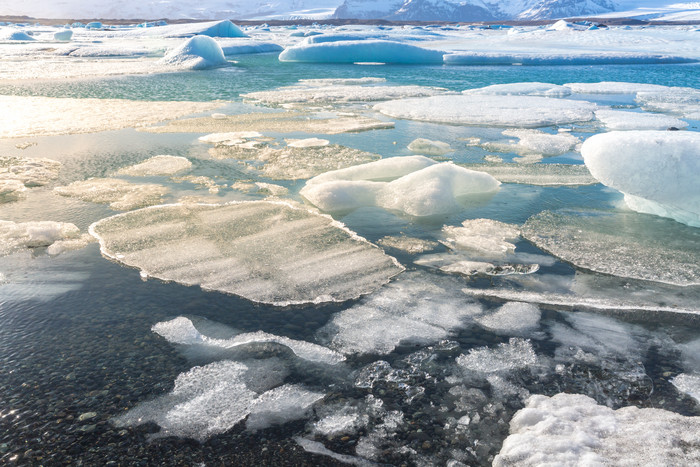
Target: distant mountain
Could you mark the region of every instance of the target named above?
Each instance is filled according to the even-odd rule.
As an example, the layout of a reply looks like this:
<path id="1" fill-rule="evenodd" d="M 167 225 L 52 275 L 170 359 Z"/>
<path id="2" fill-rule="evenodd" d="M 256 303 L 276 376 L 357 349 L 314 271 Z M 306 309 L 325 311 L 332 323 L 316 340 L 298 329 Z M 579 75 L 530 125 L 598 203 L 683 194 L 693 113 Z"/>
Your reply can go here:
<path id="1" fill-rule="evenodd" d="M 554 18 L 592 16 L 619 10 L 613 0 L 508 0 L 500 1 L 476 0 L 344 0 L 343 4 L 338 7 L 334 14 L 334 18 L 384 19 L 388 20 L 449 21 L 519 20 L 550 19 Z"/>

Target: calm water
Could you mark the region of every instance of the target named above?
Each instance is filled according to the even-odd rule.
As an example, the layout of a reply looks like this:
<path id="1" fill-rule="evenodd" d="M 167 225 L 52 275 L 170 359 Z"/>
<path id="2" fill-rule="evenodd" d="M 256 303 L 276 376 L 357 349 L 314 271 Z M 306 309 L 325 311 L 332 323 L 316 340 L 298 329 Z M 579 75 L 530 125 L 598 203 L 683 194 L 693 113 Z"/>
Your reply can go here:
<path id="1" fill-rule="evenodd" d="M 293 439 L 298 435 L 321 442 L 339 454 L 356 455 L 356 446 L 371 443 L 379 463 L 397 465 L 444 464 L 452 458 L 468 464 L 489 464 L 508 432 L 508 421 L 522 405 L 522 390 L 533 394 L 582 393 L 614 408 L 630 405 L 662 408 L 686 415 L 700 415 L 700 406 L 670 385 L 669 378 L 685 371 L 679 345 L 698 339 L 696 316 L 654 312 L 592 312 L 579 307 L 545 306 L 538 329 L 528 336 L 543 362 L 539 370 L 523 369 L 507 376 L 515 390 L 499 390 L 482 378 L 455 382 L 455 357 L 481 347 L 496 348 L 513 336 L 493 333 L 471 322 L 433 345 L 403 344 L 388 355 L 350 356 L 341 369 L 303 365 L 286 350 L 274 345 L 250 350 L 249 360 L 281 359 L 290 370 L 285 382 L 302 384 L 327 395 L 308 417 L 252 433 L 242 424 L 201 442 L 173 437 L 149 439 L 159 428 L 153 423 L 130 427 L 116 426 L 112 420 L 140 403 L 171 392 L 177 375 L 226 356 L 199 355 L 170 343 L 150 330 L 157 323 L 184 315 L 213 333 L 262 331 L 308 342 L 324 343 L 323 328 L 333 316 L 359 302 L 276 308 L 233 296 L 155 280 L 141 280 L 138 271 L 104 259 L 95 243 L 82 250 L 51 257 L 39 250 L 0 257 L 0 271 L 6 278 L 0 288 L 0 462 L 28 465 L 334 465 L 340 461 L 304 452 Z M 235 67 L 207 71 L 68 82 L 0 84 L 0 94 L 164 100 L 239 100 L 239 94 L 291 85 L 304 78 L 383 77 L 391 84 L 419 84 L 459 90 L 501 83 L 539 81 L 551 83 L 625 81 L 700 88 L 700 65 L 545 67 L 345 66 L 278 63 L 274 55 L 240 56 Z M 233 161 L 206 158 L 207 146 L 195 140 L 200 134 L 147 134 L 128 129 L 97 134 L 31 138 L 38 145 L 20 151 L 14 141 L 0 141 L 0 154 L 55 158 L 65 164 L 59 179 L 25 201 L 0 205 L 1 219 L 14 221 L 51 220 L 75 223 L 84 232 L 91 223 L 115 213 L 105 206 L 57 197 L 49 189 L 75 180 L 101 176 L 157 154 L 183 155 L 194 161 L 194 175 L 220 176 L 228 184 L 247 177 Z M 338 219 L 373 243 L 386 234 L 433 238 L 444 225 L 457 225 L 465 219 L 484 217 L 520 225 L 542 210 L 608 210 L 618 208 L 622 195 L 600 185 L 561 187 L 506 184 L 486 205 L 467 207 L 461 212 L 421 221 L 376 209 L 361 209 Z M 386 157 L 407 155 L 406 144 L 418 137 L 450 141 L 458 150 L 449 158 L 460 163 L 480 162 L 487 151 L 457 143 L 461 138 L 489 135 L 494 129 L 450 126 L 396 120 L 396 129 L 326 136 L 331 142 L 374 152 Z M 317 435 L 312 425 L 335 407 L 363 405 L 370 397 L 381 400 L 385 411 L 401 413 L 403 423 L 391 430 L 382 427 L 387 415 L 371 415 L 368 424 L 345 436 Z M 460 288 L 490 289 L 509 283 L 507 279 L 454 277 L 413 264 L 416 256 L 389 249 L 410 270 L 457 297 Z M 557 334 L 562 325 L 602 336 L 595 359 L 567 361 L 563 348 L 576 346 Z M 539 277 L 570 279 L 577 273 L 573 266 L 554 259 L 538 272 Z M 697 288 L 668 288 L 670 304 L 700 296 Z M 629 96 L 576 96 L 609 105 L 630 106 L 633 102 Z M 581 165 L 580 154 L 572 152 L 543 161 Z M 467 412 L 473 420 L 467 429 L 455 429 L 455 420 Z M 572 126 L 572 134 L 585 139 L 593 130 L 587 125 Z M 290 197 L 297 199 L 302 182 L 276 182 L 290 188 Z M 520 240 L 518 252 L 544 254 L 533 245 Z M 222 190 L 220 200 L 257 198 Z M 236 113 L 254 111 L 253 107 L 236 102 L 227 108 Z M 628 343 L 622 351 L 605 347 L 618 337 Z M 654 290 L 654 285 L 629 280 L 627 287 Z M 397 373 L 388 375 L 379 370 L 377 362 L 386 361 Z M 501 301 L 479 300 L 487 310 L 501 305 Z M 166 202 L 188 193 L 179 186 Z M 279 139 L 306 135 L 265 133 Z M 460 397 L 457 386 L 477 391 Z M 691 120 L 689 130 L 700 131 L 700 122 Z M 589 318 L 585 326 L 572 315 Z M 604 281 L 606 276 L 584 273 Z M 507 161 L 516 154 L 500 154 Z"/>

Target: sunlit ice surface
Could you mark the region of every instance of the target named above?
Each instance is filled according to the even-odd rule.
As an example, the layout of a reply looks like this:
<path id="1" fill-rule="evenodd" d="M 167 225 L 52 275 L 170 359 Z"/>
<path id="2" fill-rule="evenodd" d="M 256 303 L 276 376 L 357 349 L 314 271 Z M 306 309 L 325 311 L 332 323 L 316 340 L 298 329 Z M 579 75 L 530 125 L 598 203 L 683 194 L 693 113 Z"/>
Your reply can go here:
<path id="1" fill-rule="evenodd" d="M 698 415 L 700 287 L 698 283 L 698 198 L 700 107 L 698 26 L 611 27 L 598 29 L 525 26 L 497 29 L 469 26 L 266 26 L 237 28 L 203 23 L 152 27 L 73 28 L 70 39 L 57 34 L 64 27 L 10 26 L 27 37 L 0 42 L 0 390 L 2 396 L 0 457 L 3 463 L 162 463 L 185 464 L 280 465 L 284 464 L 509 465 L 569 462 L 691 464 L 699 462 Z"/>

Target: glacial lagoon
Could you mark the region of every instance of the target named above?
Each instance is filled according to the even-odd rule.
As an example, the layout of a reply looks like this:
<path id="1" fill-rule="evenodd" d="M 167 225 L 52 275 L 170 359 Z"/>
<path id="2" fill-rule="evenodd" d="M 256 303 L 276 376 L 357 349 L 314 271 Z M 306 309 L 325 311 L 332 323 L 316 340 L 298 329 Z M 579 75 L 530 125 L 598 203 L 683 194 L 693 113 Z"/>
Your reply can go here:
<path id="1" fill-rule="evenodd" d="M 56 39 L 59 28 L 26 25 L 23 40 L 0 39 L 0 362 L 0 460 L 21 465 L 528 465 L 540 463 L 691 464 L 700 462 L 700 191 L 700 29 L 696 26 L 612 27 L 591 30 L 582 25 L 487 28 L 475 26 L 232 26 L 205 24 L 74 31 L 70 41 Z"/>

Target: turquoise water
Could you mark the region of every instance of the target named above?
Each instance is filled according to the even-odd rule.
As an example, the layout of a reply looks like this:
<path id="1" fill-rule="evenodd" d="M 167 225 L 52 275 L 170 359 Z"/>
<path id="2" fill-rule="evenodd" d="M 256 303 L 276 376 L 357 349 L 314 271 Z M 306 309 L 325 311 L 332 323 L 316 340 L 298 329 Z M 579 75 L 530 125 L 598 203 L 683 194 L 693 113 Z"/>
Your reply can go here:
<path id="1" fill-rule="evenodd" d="M 508 433 L 508 420 L 525 404 L 519 394 L 502 394 L 485 379 L 459 375 L 454 358 L 473 349 L 496 348 L 513 337 L 470 322 L 429 344 L 404 342 L 387 354 L 349 355 L 346 363 L 336 368 L 307 364 L 282 345 L 262 344 L 245 349 L 246 361 L 280 361 L 288 371 L 285 382 L 299 384 L 325 394 L 325 399 L 303 418 L 252 432 L 241 422 L 200 442 L 175 436 L 150 439 L 160 429 L 154 422 L 120 427 L 114 419 L 144 402 L 172 392 L 176 377 L 196 366 L 242 356 L 201 353 L 167 341 L 151 331 L 152 325 L 183 315 L 214 335 L 261 331 L 297 340 L 327 345 L 329 323 L 338 314 L 365 301 L 276 308 L 231 295 L 140 277 L 138 270 L 104 259 L 95 243 L 84 249 L 50 258 L 41 247 L 0 258 L 0 348 L 0 462 L 21 464 L 144 465 L 336 465 L 338 460 L 305 452 L 293 439 L 299 436 L 317 441 L 338 454 L 359 456 L 356 446 L 370 439 L 377 452 L 373 460 L 388 465 L 444 464 L 452 458 L 468 465 L 489 465 Z M 531 394 L 581 393 L 611 407 L 656 407 L 690 416 L 700 416 L 700 405 L 674 388 L 669 379 L 688 370 L 680 348 L 697 340 L 698 316 L 657 311 L 594 309 L 574 300 L 569 304 L 544 304 L 538 328 L 526 336 L 543 363 L 541 372 L 522 369 L 507 375 L 508 382 Z M 32 82 L 0 85 L 0 94 L 145 100 L 234 100 L 225 111 L 243 113 L 269 110 L 238 103 L 240 94 L 294 84 L 301 78 L 386 77 L 387 83 L 434 86 L 456 91 L 494 84 L 539 81 L 549 83 L 623 81 L 700 88 L 700 65 L 541 67 L 360 66 L 279 63 L 274 55 L 238 56 L 233 67 L 205 71 L 64 82 Z M 15 140 L 0 141 L 0 154 L 55 158 L 65 164 L 59 178 L 23 201 L 0 205 L 2 219 L 18 222 L 49 220 L 75 223 L 83 232 L 95 221 L 117 213 L 108 206 L 58 197 L 50 189 L 80 179 L 109 176 L 116 170 L 159 154 L 183 156 L 193 161 L 192 174 L 213 177 L 226 186 L 243 179 L 278 183 L 289 189 L 288 197 L 297 201 L 304 181 L 274 181 L 252 174 L 233 159 L 215 160 L 206 155 L 210 146 L 196 141 L 200 133 L 149 134 L 130 129 L 92 134 L 28 138 L 38 144 L 20 151 Z M 370 207 L 334 216 L 372 243 L 387 235 L 434 239 L 445 225 L 458 225 L 465 219 L 487 218 L 520 225 L 543 210 L 621 210 L 622 194 L 598 184 L 554 187 L 507 183 L 491 199 L 449 214 L 421 219 Z M 458 302 L 473 303 L 460 289 L 561 292 L 563 283 L 577 278 L 585 296 L 608 298 L 655 296 L 649 307 L 698 305 L 699 288 L 666 286 L 596 274 L 552 257 L 525 240 L 516 241 L 517 252 L 550 258 L 533 277 L 545 286 L 493 276 L 453 276 L 416 264 L 417 255 L 387 248 L 407 269 Z M 318 136 L 342 145 L 391 157 L 408 156 L 407 144 L 417 137 L 449 141 L 457 150 L 446 158 L 460 164 L 480 163 L 488 151 L 466 145 L 462 138 L 494 138 L 501 130 L 396 120 L 395 129 L 333 135 L 263 132 L 280 143 L 284 138 Z M 401 412 L 404 422 L 392 431 L 381 431 L 387 415 L 372 413 L 366 425 L 342 435 L 317 434 L 313 425 L 339 406 L 363 407 L 367 400 L 381 400 L 385 411 Z M 564 339 L 560 329 L 603 336 L 593 348 L 585 348 L 593 357 L 578 360 L 562 349 L 582 344 Z M 173 189 L 163 202 L 174 202 L 181 196 L 202 194 L 193 185 L 177 184 L 164 177 L 147 178 Z M 572 96 L 626 108 L 635 101 L 628 95 Z M 264 195 L 239 193 L 229 187 L 210 197 L 220 201 L 260 199 Z M 582 165 L 581 154 L 571 151 L 541 162 Z M 481 419 L 460 431 L 447 427 L 466 412 Z M 600 130 L 588 124 L 567 126 L 582 140 Z M 492 311 L 506 301 L 495 295 L 473 300 Z M 465 402 L 455 395 L 457 385 L 484 397 Z M 388 376 L 375 369 L 384 361 L 401 375 Z M 605 345 L 618 340 L 631 343 L 621 352 Z M 576 314 L 590 320 L 588 329 L 576 321 Z M 689 131 L 700 131 L 699 121 L 690 121 Z M 688 252 L 698 252 L 700 245 L 688 244 Z M 501 153 L 507 163 L 518 155 Z M 435 254 L 448 251 L 438 244 Z M 673 230 L 673 220 L 663 225 Z"/>

